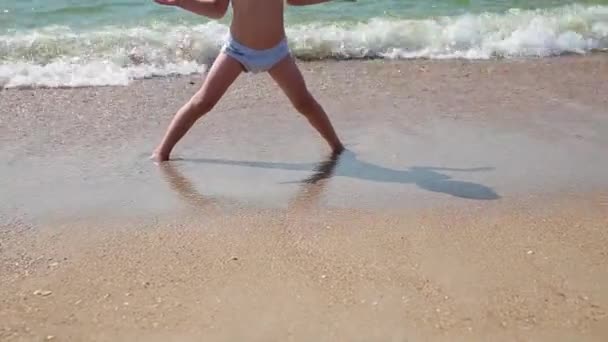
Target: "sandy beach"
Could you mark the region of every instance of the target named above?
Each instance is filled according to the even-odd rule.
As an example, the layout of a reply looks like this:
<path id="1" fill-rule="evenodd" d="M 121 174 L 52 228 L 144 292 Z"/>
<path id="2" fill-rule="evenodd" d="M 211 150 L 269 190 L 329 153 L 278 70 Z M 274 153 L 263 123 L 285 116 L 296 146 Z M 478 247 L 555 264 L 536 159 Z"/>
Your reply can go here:
<path id="1" fill-rule="evenodd" d="M 336 161 L 327 160 L 327 148 L 266 75 L 243 75 L 211 114 L 202 119 L 175 151 L 176 160 L 160 168 L 147 159 L 175 111 L 201 85 L 201 76 L 148 79 L 124 87 L 0 90 L 0 341 L 599 341 L 608 341 L 608 79 L 607 54 L 579 57 L 490 61 L 331 61 L 299 63 L 310 86 L 330 115 L 349 150 Z"/>

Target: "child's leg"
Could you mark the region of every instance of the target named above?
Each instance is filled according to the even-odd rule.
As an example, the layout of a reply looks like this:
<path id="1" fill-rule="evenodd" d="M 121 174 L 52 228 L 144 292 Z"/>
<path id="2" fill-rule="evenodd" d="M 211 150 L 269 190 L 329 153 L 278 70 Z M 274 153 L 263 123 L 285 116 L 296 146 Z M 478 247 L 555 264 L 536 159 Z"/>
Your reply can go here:
<path id="1" fill-rule="evenodd" d="M 243 70 L 241 64 L 232 58 L 223 53 L 221 53 L 213 64 L 200 90 L 177 112 L 169 126 L 165 135 L 159 146 L 158 146 L 151 157 L 158 162 L 167 161 L 173 148 L 177 143 L 193 125 L 197 120 L 212 109 Z"/>
<path id="2" fill-rule="evenodd" d="M 334 152 L 342 152 L 343 146 L 334 129 L 327 115 L 322 107 L 309 92 L 304 79 L 293 58 L 289 56 L 279 63 L 269 71 L 270 75 L 281 88 L 297 110 L 306 117 L 311 124 L 329 144 Z"/>

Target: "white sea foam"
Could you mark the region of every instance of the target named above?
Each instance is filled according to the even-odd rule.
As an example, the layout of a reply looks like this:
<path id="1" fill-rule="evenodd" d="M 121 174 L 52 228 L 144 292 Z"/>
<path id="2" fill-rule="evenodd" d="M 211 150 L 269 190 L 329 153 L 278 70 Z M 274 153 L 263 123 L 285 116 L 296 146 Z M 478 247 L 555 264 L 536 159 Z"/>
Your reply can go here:
<path id="1" fill-rule="evenodd" d="M 583 53 L 608 49 L 608 6 L 588 6 L 573 5 L 554 9 L 531 11 L 512 10 L 503 14 L 488 13 L 418 20 L 398 20 L 376 19 L 352 26 L 326 25 L 312 25 L 290 29 L 295 52 L 302 57 L 315 58 L 341 57 L 346 58 L 380 57 L 389 58 L 451 58 L 484 59 L 503 57 L 545 57 L 571 53 Z"/>
<path id="2" fill-rule="evenodd" d="M 487 13 L 413 20 L 390 18 L 378 18 L 360 23 L 317 23 L 288 27 L 291 48 L 297 57 L 306 59 L 409 58 L 454 58 L 479 59 L 521 57 L 546 57 L 572 53 L 580 54 L 608 50 L 608 6 L 569 5 L 561 8 L 527 11 L 514 9 L 504 13 Z M 228 31 L 226 26 L 212 22 L 194 26 L 180 26 L 157 23 L 151 26 L 129 28 L 105 27 L 92 31 L 77 32 L 67 27 L 49 27 L 32 31 L 12 31 L 0 36 L 0 87 L 60 87 L 110 85 L 125 85 L 134 79 L 150 77 L 203 72 L 217 54 Z"/>

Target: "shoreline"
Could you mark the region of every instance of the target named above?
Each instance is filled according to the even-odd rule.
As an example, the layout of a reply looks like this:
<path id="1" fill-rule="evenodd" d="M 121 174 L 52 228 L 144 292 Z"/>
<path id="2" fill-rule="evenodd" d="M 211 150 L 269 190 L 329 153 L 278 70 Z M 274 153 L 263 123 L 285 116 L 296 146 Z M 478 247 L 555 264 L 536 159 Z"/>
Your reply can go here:
<path id="1" fill-rule="evenodd" d="M 305 67 L 310 64 L 337 63 L 397 63 L 411 63 L 424 65 L 441 64 L 478 64 L 493 63 L 497 64 L 506 63 L 537 63 L 545 61 L 549 63 L 558 62 L 561 60 L 570 61 L 579 59 L 583 60 L 600 58 L 608 56 L 608 50 L 601 50 L 587 52 L 583 54 L 575 53 L 566 53 L 556 56 L 532 57 L 504 57 L 471 59 L 467 58 L 433 58 L 427 57 L 399 58 L 395 59 L 382 57 L 361 57 L 343 58 L 337 57 L 317 59 L 313 58 L 297 57 L 296 60 L 301 67 Z M 195 72 L 188 74 L 172 74 L 160 76 L 149 76 L 142 78 L 138 78 L 130 79 L 128 84 L 124 85 L 91 85 L 71 86 L 67 85 L 53 86 L 19 86 L 7 88 L 0 86 L 0 92 L 5 91 L 39 90 L 58 89 L 64 90 L 75 89 L 100 88 L 122 88 L 131 86 L 137 83 L 158 80 L 177 80 L 185 78 L 201 77 L 205 75 L 206 71 L 201 73 Z"/>

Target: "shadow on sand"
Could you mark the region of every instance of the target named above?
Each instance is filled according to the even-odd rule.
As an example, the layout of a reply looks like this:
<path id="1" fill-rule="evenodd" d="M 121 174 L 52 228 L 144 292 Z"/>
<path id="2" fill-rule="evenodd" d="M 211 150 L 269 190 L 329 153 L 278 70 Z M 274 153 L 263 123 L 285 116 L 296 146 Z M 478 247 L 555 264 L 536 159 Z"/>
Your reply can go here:
<path id="1" fill-rule="evenodd" d="M 461 198 L 479 200 L 495 200 L 501 197 L 491 188 L 477 183 L 455 180 L 440 171 L 447 172 L 473 172 L 490 171 L 494 168 L 446 168 L 419 166 L 414 166 L 404 170 L 393 169 L 380 166 L 360 160 L 350 151 L 346 151 L 338 155 L 333 155 L 322 162 L 317 164 L 305 163 L 283 163 L 235 160 L 213 159 L 180 159 L 183 161 L 210 164 L 231 165 L 235 166 L 295 171 L 314 172 L 309 177 L 296 183 L 314 184 L 322 180 L 337 176 L 342 177 L 349 177 L 362 180 L 386 183 L 413 184 L 427 191 L 442 193 Z"/>

